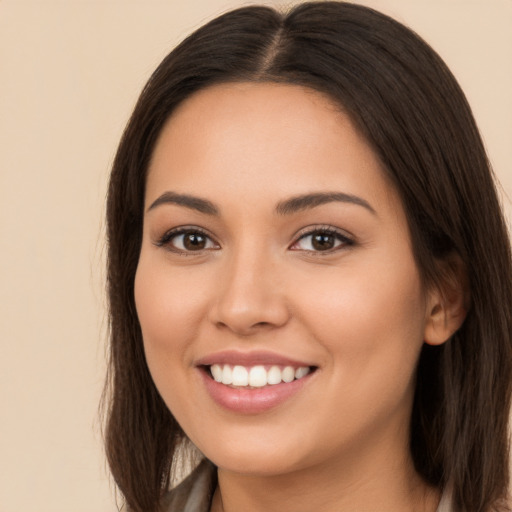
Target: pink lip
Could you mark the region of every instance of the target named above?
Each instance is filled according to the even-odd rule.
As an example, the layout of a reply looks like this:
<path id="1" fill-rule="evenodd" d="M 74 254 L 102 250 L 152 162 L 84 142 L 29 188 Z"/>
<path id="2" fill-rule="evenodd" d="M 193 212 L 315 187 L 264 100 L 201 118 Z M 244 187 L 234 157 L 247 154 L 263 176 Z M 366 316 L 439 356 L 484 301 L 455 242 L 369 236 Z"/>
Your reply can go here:
<path id="1" fill-rule="evenodd" d="M 204 357 L 195 362 L 197 366 L 210 366 L 214 364 L 226 364 L 246 366 L 264 365 L 291 366 L 295 368 L 301 367 L 312 366 L 311 363 L 294 360 L 284 356 L 270 352 L 263 351 L 243 352 L 230 350 L 215 353 Z"/>
<path id="2" fill-rule="evenodd" d="M 280 405 L 298 393 L 309 383 L 315 372 L 310 373 L 304 377 L 291 382 L 250 389 L 234 388 L 215 381 L 205 367 L 214 364 L 226 364 L 246 366 L 263 365 L 291 366 L 297 368 L 311 365 L 306 362 L 302 362 L 268 352 L 257 352 L 245 353 L 233 351 L 225 351 L 206 356 L 198 360 L 196 364 L 206 389 L 211 398 L 221 407 L 240 414 L 256 414 L 265 412 Z"/>
<path id="3" fill-rule="evenodd" d="M 247 389 L 233 388 L 217 382 L 211 378 L 205 370 L 201 370 L 200 372 L 207 391 L 213 400 L 222 407 L 237 413 L 246 414 L 258 414 L 274 408 L 286 401 L 301 390 L 307 383 L 313 374 L 311 373 L 301 379 L 295 380 L 289 383 L 282 383 L 261 388 Z"/>

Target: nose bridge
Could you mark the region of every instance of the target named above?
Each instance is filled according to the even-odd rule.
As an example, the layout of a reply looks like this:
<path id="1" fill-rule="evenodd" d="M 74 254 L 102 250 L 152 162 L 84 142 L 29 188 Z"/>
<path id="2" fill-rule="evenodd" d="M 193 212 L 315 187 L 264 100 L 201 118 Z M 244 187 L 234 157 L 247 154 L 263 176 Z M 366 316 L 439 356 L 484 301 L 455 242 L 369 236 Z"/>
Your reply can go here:
<path id="1" fill-rule="evenodd" d="M 287 321 L 288 315 L 286 300 L 278 279 L 279 267 L 276 257 L 264 243 L 258 243 L 258 237 L 242 240 L 232 248 L 225 260 L 216 303 L 214 309 L 214 321 L 219 325 L 225 326 L 240 334 L 249 334 L 258 328 L 283 325 Z"/>

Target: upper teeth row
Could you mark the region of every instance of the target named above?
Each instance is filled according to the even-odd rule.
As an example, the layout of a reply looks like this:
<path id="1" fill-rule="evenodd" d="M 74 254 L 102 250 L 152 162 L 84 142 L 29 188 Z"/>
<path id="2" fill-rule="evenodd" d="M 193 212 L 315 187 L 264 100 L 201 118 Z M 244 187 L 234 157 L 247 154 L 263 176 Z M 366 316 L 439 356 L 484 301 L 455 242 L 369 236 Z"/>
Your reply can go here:
<path id="1" fill-rule="evenodd" d="M 310 373 L 310 367 L 303 367 L 295 368 L 290 366 L 286 366 L 282 368 L 278 366 L 271 366 L 267 371 L 264 366 L 260 365 L 254 366 L 247 368 L 243 366 L 235 365 L 236 366 L 227 365 L 213 364 L 210 368 L 211 373 L 215 381 L 228 385 L 241 386 L 262 387 L 266 385 L 274 385 L 283 382 L 287 383 L 291 382 L 295 379 L 299 379 Z"/>

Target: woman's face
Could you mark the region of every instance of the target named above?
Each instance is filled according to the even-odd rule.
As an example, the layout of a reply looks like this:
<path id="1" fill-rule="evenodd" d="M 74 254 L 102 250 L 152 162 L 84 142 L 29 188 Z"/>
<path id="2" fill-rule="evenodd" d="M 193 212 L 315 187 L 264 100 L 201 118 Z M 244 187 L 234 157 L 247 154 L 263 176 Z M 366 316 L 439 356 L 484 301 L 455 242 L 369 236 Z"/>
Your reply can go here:
<path id="1" fill-rule="evenodd" d="M 147 176 L 143 240 L 135 283 L 135 297 L 149 369 L 158 389 L 175 418 L 196 446 L 219 467 L 229 470 L 262 475 L 280 474 L 313 466 L 372 460 L 407 448 L 415 369 L 423 341 L 429 306 L 413 256 L 406 218 L 398 195 L 386 177 L 376 157 L 347 116 L 321 94 L 298 86 L 260 83 L 237 83 L 211 87 L 192 96 L 177 109 L 162 131 Z"/>

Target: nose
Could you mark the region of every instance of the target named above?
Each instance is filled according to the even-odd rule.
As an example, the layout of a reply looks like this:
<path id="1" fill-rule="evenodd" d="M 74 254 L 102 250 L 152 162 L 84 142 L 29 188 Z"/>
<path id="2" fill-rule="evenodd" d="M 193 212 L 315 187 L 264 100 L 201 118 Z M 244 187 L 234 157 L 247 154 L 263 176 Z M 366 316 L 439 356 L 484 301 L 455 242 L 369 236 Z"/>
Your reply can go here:
<path id="1" fill-rule="evenodd" d="M 225 263 L 225 267 L 218 285 L 218 292 L 210 313 L 210 319 L 218 328 L 227 329 L 240 336 L 248 336 L 261 331 L 281 327 L 287 323 L 290 316 L 286 298 L 285 288 L 280 275 L 279 266 L 268 257 L 262 254 L 246 255 L 240 254 Z"/>

